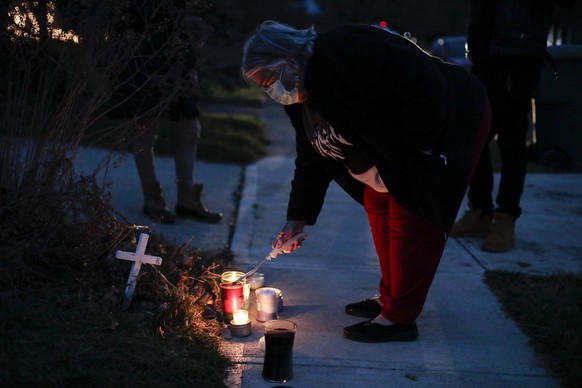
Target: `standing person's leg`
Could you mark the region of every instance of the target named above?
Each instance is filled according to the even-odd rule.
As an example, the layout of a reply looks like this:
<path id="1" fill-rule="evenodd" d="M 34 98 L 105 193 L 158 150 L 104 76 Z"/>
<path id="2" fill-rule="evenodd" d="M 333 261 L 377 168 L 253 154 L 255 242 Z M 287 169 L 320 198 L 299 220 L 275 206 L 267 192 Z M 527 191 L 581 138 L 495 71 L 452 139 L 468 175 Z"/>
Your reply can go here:
<path id="1" fill-rule="evenodd" d="M 220 222 L 223 214 L 211 212 L 207 207 L 204 202 L 202 191 L 204 185 L 194 183 L 194 170 L 197 152 L 201 131 L 201 126 L 198 118 L 184 118 L 176 123 L 176 127 L 177 135 L 176 139 L 175 156 L 178 196 L 178 198 L 175 210 L 178 215 L 193 218 L 200 221 L 210 223 L 216 223 Z"/>
<path id="2" fill-rule="evenodd" d="M 154 147 L 155 142 L 159 129 L 159 124 L 157 121 L 153 122 L 151 118 L 138 120 L 137 125 L 138 132 L 133 144 L 133 150 L 134 158 L 140 179 L 144 198 L 143 212 L 147 216 L 157 222 L 164 223 L 175 223 L 175 217 L 173 213 L 168 209 L 161 185 L 157 179 L 155 166 Z"/>
<path id="3" fill-rule="evenodd" d="M 379 301 L 382 305 L 381 317 L 345 328 L 344 333 L 351 339 L 370 342 L 404 341 L 416 339 L 418 334 L 415 322 L 423 307 L 445 245 L 446 237 L 443 232 L 427 221 L 411 213 L 397 204 L 389 193 L 379 193 L 366 186 L 364 203 L 380 263 L 381 277 L 379 288 L 380 294 Z"/>
<path id="4" fill-rule="evenodd" d="M 140 180 L 143 185 L 154 185 L 158 183 L 155 167 L 154 145 L 159 131 L 159 125 L 158 121 L 152 122 L 153 119 L 141 119 L 136 123 L 137 132 L 132 146 L 134 159 Z"/>
<path id="5" fill-rule="evenodd" d="M 173 121 L 176 131 L 175 162 L 176 176 L 178 181 L 187 185 L 194 185 L 194 171 L 198 145 L 201 133 L 201 127 L 198 118 L 184 118 L 178 121 Z"/>
<path id="6" fill-rule="evenodd" d="M 520 201 L 525 182 L 528 156 L 526 142 L 527 133 L 529 126 L 528 116 L 531 109 L 531 99 L 539 81 L 541 62 L 533 58 L 529 60 L 522 58 L 518 58 L 513 61 L 509 61 L 504 67 L 505 87 L 496 90 L 498 105 L 496 109 L 494 119 L 497 123 L 498 133 L 497 143 L 499 147 L 502 162 L 501 167 L 501 177 L 498 192 L 496 199 L 497 206 L 495 213 L 493 230 L 483 242 L 482 249 L 491 252 L 506 252 L 515 246 L 515 221 L 521 214 Z"/>
<path id="7" fill-rule="evenodd" d="M 488 141 L 481 153 L 470 182 L 467 194 L 470 209 L 466 211 L 461 219 L 455 223 L 450 233 L 451 237 L 469 236 L 476 237 L 485 237 L 492 231 L 494 207 L 493 199 L 494 177 L 490 148 L 492 140 L 496 134 L 496 110 L 499 103 L 495 90 L 499 84 L 495 69 L 489 66 L 479 66 L 475 65 L 472 69 L 472 73 L 479 78 L 486 88 L 488 93 L 493 119 Z"/>
<path id="8" fill-rule="evenodd" d="M 498 107 L 501 124 L 499 128 L 498 144 L 502 160 L 501 177 L 497 198 L 497 210 L 518 218 L 521 214 L 520 201 L 524 186 L 526 174 L 528 157 L 526 139 L 529 126 L 528 116 L 531 111 L 531 99 L 540 79 L 540 67 L 536 59 L 532 63 L 528 62 L 515 64 L 507 71 L 508 87 L 499 98 L 503 103 Z"/>
<path id="9" fill-rule="evenodd" d="M 486 88 L 490 106 L 490 113 L 488 120 L 490 124 L 489 137 L 487 143 L 483 149 L 480 157 L 473 174 L 467 195 L 471 205 L 475 208 L 483 209 L 491 215 L 494 207 L 493 200 L 493 190 L 494 186 L 493 171 L 490 146 L 492 141 L 497 134 L 498 128 L 495 116 L 500 103 L 497 90 L 503 87 L 500 83 L 497 70 L 492 66 L 482 66 L 474 65 L 471 72 L 481 81 Z"/>
<path id="10" fill-rule="evenodd" d="M 493 175 L 490 146 L 490 142 L 489 140 L 483 149 L 472 178 L 467 195 L 469 200 L 470 207 L 473 209 L 482 209 L 491 216 L 493 212 L 493 198 L 492 193 L 494 184 Z"/>

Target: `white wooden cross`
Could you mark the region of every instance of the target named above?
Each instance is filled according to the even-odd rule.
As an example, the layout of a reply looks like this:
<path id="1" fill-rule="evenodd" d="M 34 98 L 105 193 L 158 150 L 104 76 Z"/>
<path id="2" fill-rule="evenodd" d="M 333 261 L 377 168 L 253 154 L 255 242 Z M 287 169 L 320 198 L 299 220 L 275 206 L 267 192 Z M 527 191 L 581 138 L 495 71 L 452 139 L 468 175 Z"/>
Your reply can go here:
<path id="1" fill-rule="evenodd" d="M 162 258 L 156 256 L 144 255 L 149 237 L 148 234 L 141 233 L 137 245 L 135 253 L 116 250 L 116 258 L 119 259 L 128 260 L 133 262 L 128 279 L 125 291 L 125 298 L 127 303 L 131 302 L 142 263 L 157 265 L 161 265 L 162 261 Z"/>

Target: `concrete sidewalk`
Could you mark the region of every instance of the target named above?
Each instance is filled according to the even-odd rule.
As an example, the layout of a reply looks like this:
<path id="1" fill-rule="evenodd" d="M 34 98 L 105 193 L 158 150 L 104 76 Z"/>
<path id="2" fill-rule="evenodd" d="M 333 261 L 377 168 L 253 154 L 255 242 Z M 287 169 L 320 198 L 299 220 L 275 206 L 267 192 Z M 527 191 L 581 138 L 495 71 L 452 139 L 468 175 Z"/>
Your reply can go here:
<path id="1" fill-rule="evenodd" d="M 110 167 L 106 172 L 100 171 L 97 176 L 99 183 L 104 185 L 111 196 L 111 204 L 119 213 L 131 223 L 142 226 L 152 233 L 160 234 L 169 242 L 180 245 L 189 242 L 191 246 L 206 249 L 223 248 L 230 243 L 235 226 L 235 213 L 244 178 L 244 168 L 238 165 L 197 162 L 195 169 L 196 182 L 204 185 L 203 193 L 205 202 L 212 211 L 223 212 L 223 220 L 218 224 L 207 224 L 188 219 L 179 218 L 175 224 L 157 224 L 142 213 L 143 196 L 138 175 L 132 156 L 120 153 L 110 153 L 106 150 L 89 148 L 83 151 L 75 161 L 77 173 L 91 174 L 105 159 L 111 158 Z M 170 157 L 156 157 L 156 171 L 170 209 L 174 209 L 177 196 L 177 191 L 174 159 Z"/>
<path id="2" fill-rule="evenodd" d="M 343 338 L 343 327 L 364 320 L 344 314 L 344 305 L 370 297 L 377 292 L 379 269 L 364 210 L 335 185 L 331 186 L 317 225 L 305 229 L 310 235 L 299 250 L 266 263 L 261 270 L 265 275 L 266 285 L 282 289 L 285 306 L 279 317 L 294 320 L 298 325 L 294 348 L 294 378 L 287 384 L 267 383 L 261 376 L 263 353 L 257 348 L 263 325 L 255 320 L 255 299 L 252 294 L 250 314 L 254 333 L 247 338 L 231 338 L 228 329 L 224 334 L 223 348 L 235 362 L 228 386 L 246 388 L 282 386 L 307 387 L 399 387 L 403 386 L 492 387 L 516 386 L 539 387 L 558 386 L 557 380 L 541 365 L 527 339 L 514 322 L 505 317 L 498 302 L 483 281 L 485 270 L 500 269 L 538 274 L 561 272 L 582 272 L 582 174 L 530 174 L 527 178 L 523 202 L 524 213 L 517 226 L 517 247 L 508 253 L 490 254 L 480 251 L 478 239 L 450 239 L 424 309 L 418 321 L 420 335 L 418 341 L 407 343 L 363 344 Z M 147 225 L 173 242 L 181 245 L 193 237 L 192 246 L 215 248 L 230 244 L 235 256 L 234 269 L 247 271 L 265 257 L 275 236 L 285 222 L 286 206 L 294 164 L 294 133 L 280 106 L 268 103 L 262 114 L 271 132 L 270 156 L 246 167 L 225 164 L 197 163 L 195 180 L 205 184 L 206 202 L 214 210 L 225 212 L 222 224 L 212 225 L 183 220 L 174 225 L 153 224 L 141 214 L 142 196 L 133 160 L 123 161 L 108 173 L 113 205 L 132 222 Z M 171 207 L 175 202 L 174 166 L 171 158 L 157 158 L 157 168 Z M 106 153 L 88 149 L 77 162 L 82 171 L 89 172 Z M 236 215 L 236 194 L 242 190 L 242 198 Z"/>
<path id="3" fill-rule="evenodd" d="M 379 276 L 377 258 L 363 209 L 335 185 L 331 187 L 317 225 L 305 228 L 309 236 L 300 249 L 289 255 L 282 255 L 262 266 L 267 285 L 283 290 L 285 307 L 279 317 L 295 321 L 298 326 L 294 348 L 294 379 L 280 386 L 311 387 L 392 387 L 409 386 L 486 387 L 515 386 L 542 387 L 558 386 L 557 380 L 543 368 L 525 336 L 514 322 L 505 317 L 495 297 L 482 280 L 485 270 L 497 269 L 543 274 L 568 271 L 582 272 L 582 242 L 579 237 L 582 226 L 582 176 L 578 174 L 536 174 L 528 176 L 523 202 L 524 213 L 519 222 L 517 247 L 506 254 L 490 254 L 480 251 L 480 239 L 450 239 L 423 312 L 418 320 L 420 336 L 417 342 L 408 343 L 362 344 L 343 338 L 343 327 L 363 320 L 344 314 L 344 305 L 375 295 Z M 285 221 L 287 199 L 294 167 L 292 147 L 290 152 L 280 152 L 246 168 L 244 189 L 232 246 L 236 256 L 236 268 L 246 272 L 269 253 L 271 243 Z M 226 331 L 224 347 L 237 363 L 229 385 L 246 388 L 277 386 L 262 379 L 261 373 L 264 354 L 258 348 L 258 341 L 262 334 L 262 324 L 254 320 L 255 300 L 251 295 L 252 336 L 245 338 L 230 338 Z M 280 151 L 286 149 L 279 143 L 288 141 L 293 148 L 293 131 L 286 120 L 275 114 L 282 108 L 268 106 L 264 115 L 273 132 L 274 145 Z"/>
<path id="4" fill-rule="evenodd" d="M 420 340 L 410 343 L 361 344 L 342 337 L 342 329 L 363 319 L 345 315 L 343 305 L 375 295 L 379 275 L 377 261 L 363 209 L 335 186 L 328 192 L 327 200 L 317 225 L 306 229 L 310 235 L 300 250 L 267 263 L 262 269 L 267 285 L 283 290 L 285 307 L 279 317 L 295 321 L 298 326 L 294 349 L 294 378 L 288 385 L 299 387 L 339 387 L 438 386 L 457 387 L 480 386 L 512 386 L 547 387 L 559 384 L 542 368 L 527 339 L 510 319 L 505 318 L 498 302 L 482 280 L 485 269 L 521 270 L 532 273 L 549 273 L 557 271 L 581 271 L 581 245 L 574 232 L 582 230 L 582 220 L 572 216 L 579 201 L 571 201 L 569 206 L 561 201 L 552 204 L 548 190 L 570 197 L 582 197 L 582 178 L 574 175 L 536 175 L 528 178 L 528 192 L 523 205 L 533 214 L 525 216 L 519 225 L 518 247 L 510 253 L 497 255 L 480 252 L 478 239 L 450 239 L 423 312 L 419 318 Z M 270 157 L 247 169 L 247 180 L 233 244 L 238 270 L 248 270 L 267 254 L 270 244 L 284 222 L 288 181 L 293 170 L 293 159 Z M 239 368 L 238 382 L 232 381 L 234 387 L 268 387 L 274 385 L 261 380 L 263 354 L 257 347 L 262 328 L 259 322 L 253 321 L 253 336 L 242 339 L 227 339 L 225 348 L 229 349 Z M 254 312 L 254 303 L 251 299 L 251 317 Z"/>

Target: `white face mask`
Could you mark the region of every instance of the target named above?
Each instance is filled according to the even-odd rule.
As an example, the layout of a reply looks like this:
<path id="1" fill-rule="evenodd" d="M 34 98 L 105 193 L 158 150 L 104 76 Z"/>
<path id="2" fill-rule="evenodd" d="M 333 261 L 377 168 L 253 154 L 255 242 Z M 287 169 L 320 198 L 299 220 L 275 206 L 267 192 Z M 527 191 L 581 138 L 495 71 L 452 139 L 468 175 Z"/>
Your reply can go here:
<path id="1" fill-rule="evenodd" d="M 296 83 L 294 89 L 290 91 L 286 90 L 284 86 L 281 81 L 282 73 L 281 71 L 280 79 L 276 81 L 268 88 L 263 90 L 276 102 L 285 105 L 289 105 L 294 104 L 299 102 L 298 80 L 296 77 Z"/>

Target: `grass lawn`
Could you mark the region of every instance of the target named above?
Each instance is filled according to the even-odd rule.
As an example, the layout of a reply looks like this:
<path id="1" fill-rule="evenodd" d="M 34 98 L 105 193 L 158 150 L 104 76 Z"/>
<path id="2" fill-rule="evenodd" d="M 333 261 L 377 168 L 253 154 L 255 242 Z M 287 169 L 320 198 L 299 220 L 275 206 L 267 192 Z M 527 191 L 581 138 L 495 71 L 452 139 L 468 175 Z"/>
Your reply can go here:
<path id="1" fill-rule="evenodd" d="M 0 315 L 2 350 L 0 358 L 0 378 L 4 387 L 133 387 L 140 386 L 173 387 L 222 387 L 229 361 L 217 351 L 215 341 L 210 334 L 202 332 L 194 333 L 185 331 L 162 333 L 161 325 L 156 323 L 158 312 L 141 309 L 129 312 L 113 311 L 106 296 L 70 295 L 64 289 L 44 289 L 38 290 L 23 290 L 0 293 L 1 310 Z"/>
<path id="2" fill-rule="evenodd" d="M 537 276 L 501 271 L 487 271 L 485 281 L 495 294 L 500 302 L 505 313 L 518 324 L 529 338 L 532 346 L 543 358 L 548 369 L 552 371 L 566 387 L 580 387 L 582 383 L 582 276 L 570 274 L 547 276 Z"/>
<path id="3" fill-rule="evenodd" d="M 152 254 L 164 258 L 161 267 L 143 265 L 132 302 L 128 309 L 122 307 L 124 290 L 131 263 L 104 257 L 105 263 L 87 263 L 85 270 L 69 267 L 66 262 L 56 265 L 46 261 L 35 263 L 33 257 L 14 263 L 18 271 L 5 264 L 8 258 L 3 258 L 0 286 L 0 379 L 5 387 L 126 387 L 147 386 L 170 387 L 223 387 L 230 363 L 229 359 L 219 351 L 218 340 L 222 329 L 219 307 L 218 275 L 233 257 L 229 252 L 189 250 L 165 244 L 157 235 L 151 235 L 149 245 Z M 118 249 L 129 251 L 135 248 L 135 242 L 125 242 Z"/>

